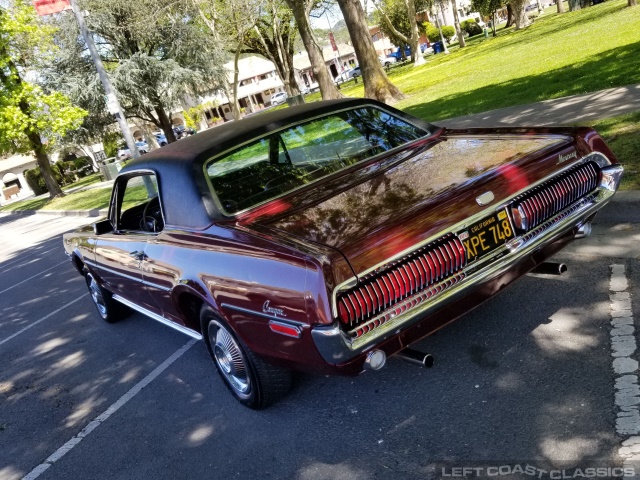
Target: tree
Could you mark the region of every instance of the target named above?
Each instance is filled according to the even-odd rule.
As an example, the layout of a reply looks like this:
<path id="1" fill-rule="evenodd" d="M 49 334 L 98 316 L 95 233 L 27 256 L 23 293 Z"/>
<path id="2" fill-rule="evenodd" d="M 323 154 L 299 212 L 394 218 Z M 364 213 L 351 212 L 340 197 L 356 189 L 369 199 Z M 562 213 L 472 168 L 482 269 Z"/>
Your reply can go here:
<path id="1" fill-rule="evenodd" d="M 528 4 L 528 0 L 510 0 L 508 5 L 511 5 L 513 13 L 515 26 L 515 30 L 519 30 L 528 26 L 530 22 L 526 14 L 525 8 L 525 4 Z"/>
<path id="2" fill-rule="evenodd" d="M 493 36 L 496 36 L 496 11 L 505 7 L 504 0 L 473 0 L 471 4 L 471 9 L 478 12 L 484 17 L 492 16 L 492 26 Z"/>
<path id="3" fill-rule="evenodd" d="M 239 120 L 241 116 L 240 106 L 238 101 L 239 71 L 239 60 L 250 34 L 254 31 L 259 18 L 263 12 L 264 0 L 225 0 L 203 1 L 196 0 L 200 15 L 204 20 L 216 42 L 218 42 L 234 55 L 233 81 L 231 82 L 233 115 L 235 120 Z"/>
<path id="4" fill-rule="evenodd" d="M 460 26 L 459 14 L 456 0 L 450 0 L 451 6 L 453 12 L 454 18 L 454 25 L 456 32 L 460 49 L 466 46 L 462 30 Z"/>
<path id="5" fill-rule="evenodd" d="M 563 0 L 556 0 L 557 8 L 557 13 L 560 14 L 564 13 L 565 10 L 564 9 Z M 628 0 L 631 1 L 633 0 Z"/>
<path id="6" fill-rule="evenodd" d="M 428 7 L 426 0 L 387 0 L 383 2 L 373 2 L 376 8 L 375 17 L 380 25 L 381 30 L 397 44 L 402 46 L 406 44 L 411 46 L 412 59 L 415 66 L 420 65 L 425 63 L 422 52 L 419 48 L 419 39 L 420 33 L 424 33 L 424 29 L 416 20 L 416 10 L 423 10 Z"/>
<path id="7" fill-rule="evenodd" d="M 316 5 L 312 0 L 286 0 L 287 4 L 291 9 L 294 15 L 298 29 L 302 39 L 309 58 L 314 78 L 318 84 L 323 100 L 337 99 L 344 96 L 337 89 L 331 77 L 323 57 L 321 49 L 314 37 L 309 20 L 311 12 Z"/>
<path id="8" fill-rule="evenodd" d="M 187 3 L 170 0 L 140 0 L 134 3 L 127 0 L 84 0 L 81 6 L 91 13 L 86 19 L 89 28 L 94 34 L 101 57 L 127 117 L 140 119 L 153 124 L 162 130 L 169 142 L 176 141 L 170 114 L 172 106 L 178 104 L 185 94 L 195 95 L 205 87 L 212 89 L 220 88 L 224 75 L 222 54 L 196 21 L 197 13 Z M 95 71 L 86 55 L 84 42 L 78 42 L 78 30 L 73 17 L 65 15 L 58 20 L 63 24 L 56 41 L 62 46 L 63 53 L 50 68 L 50 80 L 73 98 L 90 105 L 96 119 L 105 108 L 104 93 Z"/>
<path id="9" fill-rule="evenodd" d="M 8 8 L 0 7 L 0 89 L 0 153 L 6 152 L 19 153 L 33 152 L 44 179 L 51 198 L 64 195 L 53 174 L 47 153 L 66 132 L 79 126 L 85 114 L 83 110 L 71 104 L 70 100 L 59 92 L 48 92 L 39 86 L 24 79 L 26 74 L 38 69 L 40 59 L 45 57 L 54 50 L 53 35 L 54 29 L 42 24 L 36 16 L 32 5 L 18 1 Z"/>
<path id="10" fill-rule="evenodd" d="M 266 0 L 262 13 L 259 17 L 253 29 L 248 32 L 243 52 L 256 54 L 264 56 L 274 63 L 288 95 L 292 96 L 300 94 L 295 77 L 295 72 L 293 64 L 294 47 L 297 30 L 293 13 L 283 0 Z"/>
<path id="11" fill-rule="evenodd" d="M 637 6 L 637 0 L 628 0 L 628 5 L 629 7 L 636 6 Z"/>
<path id="12" fill-rule="evenodd" d="M 404 98 L 404 94 L 388 79 L 377 56 L 369 30 L 363 8 L 359 0 L 337 0 L 349 32 L 358 62 L 362 72 L 362 76 L 365 88 L 365 96 L 384 102 L 390 103 Z"/>

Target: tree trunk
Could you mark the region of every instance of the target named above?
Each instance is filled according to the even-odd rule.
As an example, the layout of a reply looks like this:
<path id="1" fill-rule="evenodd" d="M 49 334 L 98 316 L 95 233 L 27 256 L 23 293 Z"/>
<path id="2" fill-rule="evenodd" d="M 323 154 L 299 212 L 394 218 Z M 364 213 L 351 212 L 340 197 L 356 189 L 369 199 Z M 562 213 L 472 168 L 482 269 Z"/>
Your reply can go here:
<path id="1" fill-rule="evenodd" d="M 381 17 L 389 31 L 400 40 L 397 44 L 400 44 L 400 54 L 403 59 L 405 59 L 405 49 L 403 43 L 410 44 L 410 39 L 396 29 L 386 13 L 381 9 L 377 2 L 374 2 L 374 5 Z"/>
<path id="2" fill-rule="evenodd" d="M 424 64 L 425 62 L 419 43 L 419 31 L 416 19 L 416 15 L 415 0 L 404 0 L 407 10 L 411 28 L 411 34 L 410 43 L 412 54 L 412 59 L 414 62 L 414 66 L 418 66 Z"/>
<path id="3" fill-rule="evenodd" d="M 313 36 L 308 16 L 306 0 L 286 0 L 288 5 L 292 10 L 302 39 L 309 58 L 314 78 L 319 86 L 323 100 L 337 99 L 344 97 L 337 89 L 332 79 L 323 57 L 321 49 L 316 42 Z"/>
<path id="4" fill-rule="evenodd" d="M 132 120 L 134 124 L 142 133 L 144 139 L 149 146 L 149 147 L 154 149 L 160 147 L 155 136 L 150 130 L 147 123 L 136 118 L 133 118 Z"/>
<path id="5" fill-rule="evenodd" d="M 506 24 L 504 28 L 508 28 L 514 25 L 515 21 L 515 17 L 512 5 L 510 4 L 511 3 L 507 4 L 507 20 Z"/>
<path id="6" fill-rule="evenodd" d="M 365 97 L 375 99 L 387 103 L 404 98 L 404 94 L 392 83 L 388 79 L 378 58 L 371 38 L 362 6 L 359 0 L 337 0 L 344 17 L 362 73 L 363 81 L 365 88 Z"/>
<path id="7" fill-rule="evenodd" d="M 279 29 L 277 29 L 277 21 L 273 31 L 279 59 L 282 64 L 284 72 L 283 78 L 283 82 L 287 84 L 289 87 L 287 94 L 291 96 L 299 95 L 300 93 L 293 69 L 292 59 L 293 55 L 293 49 L 288 50 L 284 44 L 282 35 Z M 287 80 L 284 80 L 285 76 Z"/>
<path id="8" fill-rule="evenodd" d="M 65 195 L 64 194 L 61 188 L 58 184 L 53 175 L 50 162 L 44 146 L 38 133 L 33 131 L 26 132 L 26 133 L 39 167 L 45 181 L 46 186 L 49 191 L 49 197 L 53 198 Z"/>
<path id="9" fill-rule="evenodd" d="M 168 143 L 172 143 L 176 141 L 175 135 L 173 131 L 173 126 L 171 120 L 167 114 L 165 108 L 160 104 L 153 107 L 160 124 L 160 127 L 165 135 Z"/>
<path id="10" fill-rule="evenodd" d="M 453 11 L 454 19 L 454 25 L 458 39 L 459 43 L 459 47 L 462 48 L 466 46 L 462 30 L 460 26 L 459 15 L 457 7 L 457 3 L 456 0 L 451 0 L 451 6 Z"/>
<path id="11" fill-rule="evenodd" d="M 582 6 L 580 0 L 570 0 L 568 1 L 569 7 L 569 11 L 573 12 L 574 11 L 580 10 Z"/>
<path id="12" fill-rule="evenodd" d="M 237 46 L 234 58 L 234 74 L 232 99 L 231 103 L 233 116 L 236 121 L 241 119 L 240 106 L 238 100 L 238 89 L 239 67 L 238 65 L 241 48 L 241 43 L 240 41 L 238 46 Z"/>
<path id="13" fill-rule="evenodd" d="M 253 48 L 249 48 L 249 52 L 254 52 L 266 57 L 275 65 L 278 75 L 281 79 L 284 85 L 285 91 L 289 97 L 300 94 L 293 70 L 292 57 L 293 59 L 293 48 L 287 48 L 284 43 L 284 39 L 280 30 L 276 12 L 272 12 L 271 17 L 273 24 L 270 28 L 274 39 L 264 36 L 261 29 L 258 25 L 254 26 L 254 30 L 259 42 L 259 46 L 254 44 Z M 263 24 L 263 29 L 267 26 Z"/>
<path id="14" fill-rule="evenodd" d="M 520 30 L 524 28 L 530 24 L 526 15 L 525 6 L 526 0 L 512 0 L 511 4 L 512 4 L 515 22 L 515 30 Z"/>
<path id="15" fill-rule="evenodd" d="M 443 48 L 443 53 L 448 54 L 449 52 L 447 46 L 446 41 L 443 35 L 440 21 L 437 13 L 437 11 L 435 15 L 434 15 L 437 27 L 439 32 L 440 38 Z M 442 8 L 442 5 L 440 5 L 443 18 L 444 20 L 444 12 Z"/>
<path id="16" fill-rule="evenodd" d="M 493 37 L 495 37 L 497 36 L 496 31 L 496 10 L 494 10 L 492 14 L 492 31 Z"/>
<path id="17" fill-rule="evenodd" d="M 557 13 L 560 14 L 564 13 L 565 11 L 563 3 L 563 0 L 556 0 L 557 6 Z"/>
<path id="18" fill-rule="evenodd" d="M 41 140 L 39 132 L 34 129 L 33 126 L 27 126 L 24 131 L 28 139 L 39 166 L 49 192 L 50 198 L 57 197 L 65 195 L 61 188 L 58 184 L 54 177 L 46 150 Z M 4 64 L 8 66 L 13 76 L 13 80 L 19 88 L 23 89 L 22 78 L 16 64 L 10 59 Z M 32 111 L 31 107 L 23 97 L 19 102 L 19 108 L 24 115 L 31 119 L 32 117 Z"/>
<path id="19" fill-rule="evenodd" d="M 628 0 L 628 6 L 630 7 L 637 6 L 637 0 Z"/>

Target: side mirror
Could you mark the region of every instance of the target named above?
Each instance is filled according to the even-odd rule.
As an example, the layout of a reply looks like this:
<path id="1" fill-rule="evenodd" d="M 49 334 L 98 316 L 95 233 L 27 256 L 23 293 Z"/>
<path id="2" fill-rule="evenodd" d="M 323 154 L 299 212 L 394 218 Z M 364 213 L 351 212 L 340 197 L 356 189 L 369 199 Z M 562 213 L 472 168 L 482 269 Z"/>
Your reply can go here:
<path id="1" fill-rule="evenodd" d="M 106 219 L 95 223 L 93 225 L 94 234 L 99 235 L 111 232 L 113 231 L 113 227 L 110 221 L 111 220 Z"/>

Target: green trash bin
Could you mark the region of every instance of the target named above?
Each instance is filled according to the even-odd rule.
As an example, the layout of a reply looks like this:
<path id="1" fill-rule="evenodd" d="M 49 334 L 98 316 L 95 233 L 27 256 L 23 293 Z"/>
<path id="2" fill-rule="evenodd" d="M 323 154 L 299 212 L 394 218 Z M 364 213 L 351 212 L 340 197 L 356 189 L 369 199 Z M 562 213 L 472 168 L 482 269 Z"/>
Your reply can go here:
<path id="1" fill-rule="evenodd" d="M 288 106 L 298 105 L 306 103 L 305 102 L 304 97 L 302 94 L 298 94 L 287 98 L 286 101 Z"/>

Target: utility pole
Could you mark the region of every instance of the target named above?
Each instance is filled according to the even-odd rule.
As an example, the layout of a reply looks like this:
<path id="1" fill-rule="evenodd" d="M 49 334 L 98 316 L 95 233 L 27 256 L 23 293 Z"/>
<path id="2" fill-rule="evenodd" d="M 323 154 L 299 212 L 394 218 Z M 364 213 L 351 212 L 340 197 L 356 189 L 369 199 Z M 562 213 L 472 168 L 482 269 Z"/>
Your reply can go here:
<path id="1" fill-rule="evenodd" d="M 328 14 L 327 8 L 325 8 L 325 15 L 327 20 L 330 33 L 329 34 L 333 52 L 334 52 L 334 62 L 337 62 L 338 72 L 341 80 L 344 80 L 341 75 L 344 71 L 340 54 L 337 44 L 334 37 L 330 20 Z M 337 61 L 335 56 L 337 52 Z"/>
<path id="2" fill-rule="evenodd" d="M 98 53 L 94 42 L 84 20 L 83 12 L 80 11 L 76 0 L 70 0 L 70 4 L 75 15 L 81 33 L 88 47 L 106 95 L 107 103 L 107 107 L 110 113 L 114 115 L 120 127 L 121 131 L 129 150 L 134 158 L 139 158 L 139 153 L 134 138 L 130 131 L 125 117 L 114 90 L 107 75 L 100 57 Z"/>

